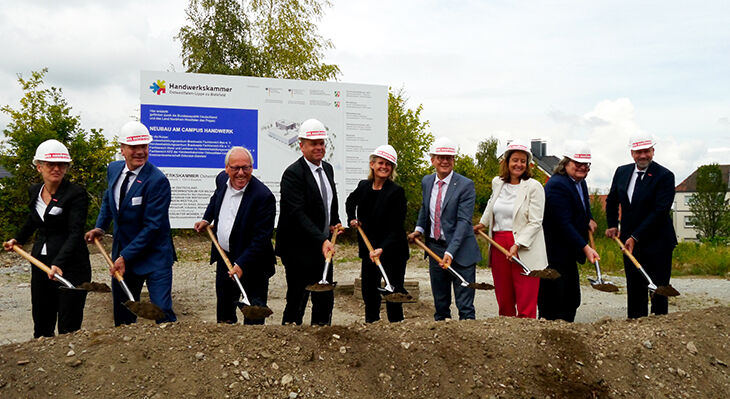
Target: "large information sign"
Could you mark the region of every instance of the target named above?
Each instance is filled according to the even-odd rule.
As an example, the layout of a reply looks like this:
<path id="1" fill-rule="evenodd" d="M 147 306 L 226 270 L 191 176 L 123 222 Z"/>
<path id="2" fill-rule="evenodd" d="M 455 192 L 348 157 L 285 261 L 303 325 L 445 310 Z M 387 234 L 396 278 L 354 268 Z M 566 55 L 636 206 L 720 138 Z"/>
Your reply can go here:
<path id="1" fill-rule="evenodd" d="M 203 214 L 214 188 L 214 178 L 224 167 L 225 154 L 231 146 L 245 146 L 254 155 L 254 175 L 261 180 L 279 197 L 279 182 L 284 169 L 300 156 L 297 137 L 299 125 L 306 119 L 315 118 L 323 122 L 328 131 L 326 160 L 333 165 L 340 206 L 340 218 L 345 220 L 344 205 L 346 196 L 356 187 L 357 182 L 367 176 L 369 155 L 375 147 L 387 143 L 387 87 L 336 82 L 321 82 L 215 75 L 142 71 L 140 80 L 141 120 L 149 129 L 153 137 L 150 147 L 150 161 L 166 174 L 172 186 L 171 223 L 173 228 L 190 228 Z"/>

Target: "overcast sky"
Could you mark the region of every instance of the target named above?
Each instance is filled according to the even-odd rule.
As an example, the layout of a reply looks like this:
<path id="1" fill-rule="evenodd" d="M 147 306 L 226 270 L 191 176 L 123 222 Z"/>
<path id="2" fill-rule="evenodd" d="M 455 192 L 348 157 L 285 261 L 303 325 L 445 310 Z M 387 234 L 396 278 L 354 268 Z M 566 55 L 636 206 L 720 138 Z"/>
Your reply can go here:
<path id="1" fill-rule="evenodd" d="M 730 1 L 717 1 L 485 1 L 335 0 L 320 25 L 320 34 L 331 39 L 337 48 L 327 54 L 326 62 L 339 64 L 344 82 L 377 84 L 406 89 L 411 108 L 421 103 L 434 135 L 454 138 L 464 152 L 473 156 L 478 142 L 492 135 L 500 140 L 500 151 L 508 139 L 545 139 L 549 154 L 561 155 L 565 139 L 587 140 L 595 157 L 588 181 L 591 187 L 606 189 L 617 166 L 631 161 L 627 144 L 632 133 L 643 132 L 657 137 L 655 160 L 674 171 L 678 184 L 698 166 L 709 162 L 730 163 Z M 21 93 L 15 75 L 49 67 L 46 83 L 62 88 L 75 113 L 81 116 L 84 128 L 103 128 L 110 138 L 130 116 L 139 115 L 139 70 L 184 70 L 180 60 L 180 43 L 172 39 L 185 21 L 186 1 L 27 0 L 21 1 L 0 0 L 0 104 L 17 107 Z M 0 129 L 9 119 L 1 115 Z"/>

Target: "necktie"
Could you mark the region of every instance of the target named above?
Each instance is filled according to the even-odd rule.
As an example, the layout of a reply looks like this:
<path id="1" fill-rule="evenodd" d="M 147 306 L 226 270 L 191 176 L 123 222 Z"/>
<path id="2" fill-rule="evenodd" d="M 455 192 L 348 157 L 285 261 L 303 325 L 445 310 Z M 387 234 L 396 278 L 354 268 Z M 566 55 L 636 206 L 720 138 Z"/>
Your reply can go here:
<path id="1" fill-rule="evenodd" d="M 328 200 L 326 187 L 325 182 L 323 175 L 323 171 L 321 167 L 318 167 L 316 170 L 319 178 L 321 195 L 323 202 L 325 214 L 325 221 L 324 230 L 325 234 L 329 232 L 330 218 L 330 213 L 328 208 L 327 210 L 327 204 Z"/>
<path id="2" fill-rule="evenodd" d="M 125 197 L 128 190 L 128 185 L 130 178 L 135 175 L 132 171 L 128 171 L 126 174 L 124 179 L 120 188 L 120 192 L 118 205 L 121 205 Z"/>
<path id="3" fill-rule="evenodd" d="M 645 172 L 643 171 L 637 171 L 637 177 L 635 182 L 634 189 L 632 195 L 632 203 L 636 198 L 637 194 L 641 189 L 643 185 L 643 176 Z"/>
<path id="4" fill-rule="evenodd" d="M 441 233 L 441 224 L 440 219 L 442 199 L 442 189 L 445 182 L 440 180 L 438 182 L 438 190 L 435 207 L 434 222 L 434 239 L 436 240 L 440 239 Z"/>

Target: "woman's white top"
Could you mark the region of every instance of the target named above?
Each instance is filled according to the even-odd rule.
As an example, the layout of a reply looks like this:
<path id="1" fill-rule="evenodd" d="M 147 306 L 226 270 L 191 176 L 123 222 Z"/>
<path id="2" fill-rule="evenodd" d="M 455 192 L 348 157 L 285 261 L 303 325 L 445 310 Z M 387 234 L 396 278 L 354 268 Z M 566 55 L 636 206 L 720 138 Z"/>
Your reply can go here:
<path id="1" fill-rule="evenodd" d="M 37 198 L 35 206 L 36 211 L 39 215 L 40 219 L 44 221 L 44 217 L 47 207 L 42 197 L 42 193 L 45 187 L 46 186 L 42 186 Z M 45 242 L 41 251 L 41 255 L 47 255 L 47 250 Z"/>
<path id="2" fill-rule="evenodd" d="M 502 188 L 493 208 L 494 222 L 493 231 L 512 231 L 513 219 L 513 214 L 517 190 L 519 186 L 507 183 Z"/>

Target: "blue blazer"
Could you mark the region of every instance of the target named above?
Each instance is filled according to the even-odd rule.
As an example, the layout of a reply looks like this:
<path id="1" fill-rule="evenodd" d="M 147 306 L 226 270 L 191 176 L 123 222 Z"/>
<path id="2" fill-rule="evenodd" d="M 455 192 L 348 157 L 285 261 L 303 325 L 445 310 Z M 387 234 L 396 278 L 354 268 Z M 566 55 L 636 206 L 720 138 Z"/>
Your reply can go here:
<path id="1" fill-rule="evenodd" d="M 648 167 L 643 180 L 642 189 L 638 192 L 634 201 L 630 204 L 627 189 L 634 170 L 634 163 L 621 166 L 615 172 L 606 202 L 607 223 L 609 228 L 618 227 L 618 209 L 621 205 L 621 216 L 620 237 L 623 242 L 632 236 L 637 240 L 636 248 L 645 251 L 653 252 L 671 250 L 677 245 L 677 240 L 670 214 L 675 195 L 674 176 L 672 172 L 653 161 Z"/>
<path id="2" fill-rule="evenodd" d="M 107 177 L 108 187 L 104 194 L 100 211 L 95 226 L 105 231 L 114 220 L 112 255 L 112 260 L 123 255 L 127 270 L 139 275 L 164 268 L 171 268 L 175 258 L 174 250 L 170 233 L 169 210 L 171 199 L 171 190 L 168 178 L 156 167 L 147 161 L 132 184 L 117 211 L 113 187 L 121 176 L 126 161 L 115 161 L 108 166 Z"/>
<path id="3" fill-rule="evenodd" d="M 583 249 L 588 242 L 589 221 L 593 218 L 591 212 L 586 180 L 581 181 L 579 185 L 586 203 L 582 202 L 573 180 L 568 175 L 556 174 L 550 178 L 545 186 L 546 202 L 543 223 L 543 228 L 546 242 L 548 261 L 551 266 L 577 262 L 584 263 L 586 259 Z"/>
<path id="4" fill-rule="evenodd" d="M 481 253 L 473 232 L 472 223 L 476 195 L 473 181 L 454 172 L 444 198 L 441 209 L 441 226 L 447 245 L 446 251 L 453 254 L 455 262 L 463 266 L 472 265 L 481 260 Z M 417 225 L 424 229 L 424 235 L 428 237 L 431 229 L 430 222 L 430 211 L 429 207 L 431 192 L 435 183 L 436 173 L 425 176 L 422 180 L 422 203 L 419 213 Z"/>
<path id="5" fill-rule="evenodd" d="M 272 244 L 272 240 L 276 210 L 276 200 L 269 188 L 253 175 L 246 187 L 233 224 L 229 240 L 231 261 L 238 265 L 242 268 L 244 275 L 255 275 L 269 278 L 274 274 L 276 261 Z M 221 205 L 228 186 L 227 182 L 229 178 L 226 172 L 222 170 L 216 178 L 216 189 L 210 200 L 204 215 L 202 219 L 214 223 L 214 231 L 216 231 Z M 222 260 L 214 245 L 211 249 L 211 263 Z"/>

